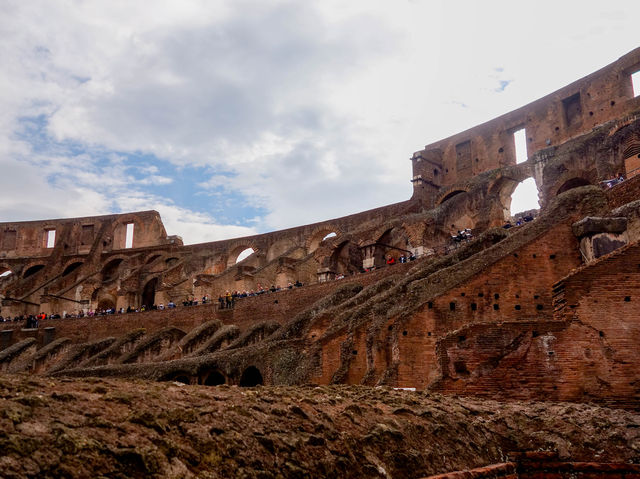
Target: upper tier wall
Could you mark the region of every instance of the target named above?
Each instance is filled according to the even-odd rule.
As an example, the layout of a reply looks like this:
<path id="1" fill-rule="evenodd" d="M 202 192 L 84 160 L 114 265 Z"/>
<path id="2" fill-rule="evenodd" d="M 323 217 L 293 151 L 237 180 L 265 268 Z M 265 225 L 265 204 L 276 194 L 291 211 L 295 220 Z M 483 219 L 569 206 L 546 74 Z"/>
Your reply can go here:
<path id="1" fill-rule="evenodd" d="M 413 153 L 412 159 L 413 168 L 414 196 L 432 204 L 435 198 L 434 189 L 464 181 L 482 172 L 516 164 L 514 132 L 525 127 L 528 158 L 541 149 L 563 143 L 572 138 L 585 134 L 597 126 L 612 120 L 622 118 L 640 109 L 640 96 L 634 97 L 631 75 L 640 70 L 640 47 L 622 57 L 615 62 L 561 89 L 525 106 L 465 131 L 426 146 L 424 150 Z"/>
<path id="2" fill-rule="evenodd" d="M 0 258 L 42 257 L 51 255 L 54 249 L 62 249 L 64 255 L 85 254 L 89 253 L 97 237 L 102 240 L 102 251 L 109 251 L 127 248 L 127 224 L 133 224 L 130 247 L 135 248 L 161 245 L 167 243 L 167 234 L 157 211 L 144 211 L 132 213 L 76 218 L 33 221 L 0 223 Z M 106 236 L 104 229 L 106 225 L 110 228 Z"/>

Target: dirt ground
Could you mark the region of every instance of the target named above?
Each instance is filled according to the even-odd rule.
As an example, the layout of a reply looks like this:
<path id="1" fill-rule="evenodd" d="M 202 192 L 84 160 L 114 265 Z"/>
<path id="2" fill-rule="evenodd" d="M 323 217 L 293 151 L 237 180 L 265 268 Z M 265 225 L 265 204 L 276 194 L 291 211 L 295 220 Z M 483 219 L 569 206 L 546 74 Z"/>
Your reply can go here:
<path id="1" fill-rule="evenodd" d="M 529 402 L 500 402 L 358 386 L 313 387 L 261 387 L 255 388 L 188 386 L 179 383 L 92 379 L 55 379 L 34 376 L 0 375 L 0 476 L 4 478 L 38 477 L 179 478 L 377 477 L 412 478 L 504 461 L 509 451 L 555 450 L 565 459 L 604 462 L 640 462 L 640 413 L 582 404 Z"/>

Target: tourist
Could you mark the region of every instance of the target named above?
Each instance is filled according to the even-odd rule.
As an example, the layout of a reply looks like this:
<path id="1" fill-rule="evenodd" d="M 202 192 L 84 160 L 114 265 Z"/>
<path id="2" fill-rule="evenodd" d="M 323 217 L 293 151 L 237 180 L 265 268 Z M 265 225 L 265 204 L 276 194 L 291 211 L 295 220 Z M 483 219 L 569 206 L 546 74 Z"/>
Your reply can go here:
<path id="1" fill-rule="evenodd" d="M 227 308 L 231 308 L 232 304 L 232 296 L 229 290 L 227 290 L 225 294 L 225 305 Z"/>

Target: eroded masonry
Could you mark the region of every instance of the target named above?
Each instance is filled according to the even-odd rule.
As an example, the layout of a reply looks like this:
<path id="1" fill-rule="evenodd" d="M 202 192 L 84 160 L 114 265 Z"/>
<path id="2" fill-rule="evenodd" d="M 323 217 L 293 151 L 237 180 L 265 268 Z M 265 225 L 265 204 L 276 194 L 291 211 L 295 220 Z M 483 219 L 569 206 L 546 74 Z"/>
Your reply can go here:
<path id="1" fill-rule="evenodd" d="M 73 376 L 111 376 L 180 381 L 193 384 L 350 384 L 389 385 L 501 398 L 583 400 L 637 407 L 640 394 L 640 306 L 640 149 L 640 91 L 634 91 L 632 77 L 640 68 L 639 48 L 597 72 L 517 110 L 433 144 L 411 155 L 413 195 L 408 201 L 328 221 L 243 238 L 184 246 L 178 236 L 168 236 L 156 211 L 106 216 L 0 224 L 0 286 L 3 317 L 56 313 L 73 315 L 90 310 L 147 308 L 145 312 L 67 319 L 46 319 L 35 330 L 15 321 L 3 323 L 0 362 L 2 370 Z M 541 207 L 534 220 L 506 230 L 512 195 L 517 185 L 529 178 L 535 179 Z M 222 291 L 253 291 L 273 285 L 284 289 L 239 299 L 232 309 L 221 309 L 216 300 Z M 525 138 L 528 160 L 516 162 L 515 137 Z M 466 227 L 474 232 L 471 240 L 454 243 L 450 237 Z M 207 296 L 214 301 L 203 305 L 183 305 L 187 300 Z M 172 309 L 149 310 L 152 305 L 176 303 Z M 250 247 L 255 252 L 240 262 L 236 258 Z M 305 286 L 287 288 L 298 280 Z M 622 176 L 625 181 L 605 183 Z"/>

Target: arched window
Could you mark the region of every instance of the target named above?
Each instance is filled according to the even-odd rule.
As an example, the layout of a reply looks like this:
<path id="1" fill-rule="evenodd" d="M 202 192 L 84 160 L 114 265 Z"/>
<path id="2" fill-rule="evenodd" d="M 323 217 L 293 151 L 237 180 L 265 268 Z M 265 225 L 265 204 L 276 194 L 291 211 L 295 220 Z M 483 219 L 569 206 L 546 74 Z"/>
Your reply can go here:
<path id="1" fill-rule="evenodd" d="M 41 264 L 37 265 L 32 266 L 26 270 L 22 278 L 26 278 L 35 274 L 44 269 L 45 265 Z"/>
<path id="2" fill-rule="evenodd" d="M 513 216 L 519 213 L 540 208 L 538 198 L 538 191 L 534 178 L 528 178 L 517 185 L 511 197 L 510 214 Z"/>
<path id="3" fill-rule="evenodd" d="M 79 268 L 83 263 L 81 262 L 75 262 L 66 267 L 62 274 L 63 277 L 68 275 Z"/>
<path id="4" fill-rule="evenodd" d="M 238 263 L 242 261 L 250 256 L 255 252 L 252 248 L 246 248 L 238 254 L 235 263 Z"/>

